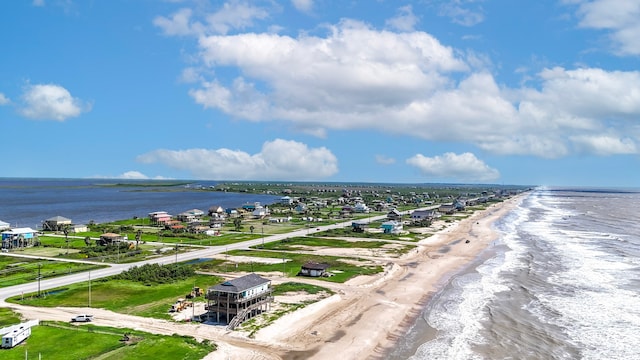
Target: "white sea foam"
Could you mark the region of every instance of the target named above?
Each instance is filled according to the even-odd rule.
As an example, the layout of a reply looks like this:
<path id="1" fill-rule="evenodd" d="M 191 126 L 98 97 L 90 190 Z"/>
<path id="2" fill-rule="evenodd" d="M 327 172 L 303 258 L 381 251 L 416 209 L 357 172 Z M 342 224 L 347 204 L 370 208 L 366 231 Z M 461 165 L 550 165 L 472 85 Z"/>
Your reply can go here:
<path id="1" fill-rule="evenodd" d="M 621 195 L 635 212 L 628 214 L 628 209 L 616 215 L 620 199 L 611 199 L 605 194 L 564 194 L 536 192 L 526 198 L 522 205 L 495 225 L 501 236 L 494 246 L 495 255 L 476 268 L 476 272 L 459 277 L 431 303 L 426 319 L 430 325 L 438 330 L 438 338 L 422 345 L 412 359 L 546 358 L 553 359 L 640 359 L 637 348 L 640 343 L 640 241 L 640 221 L 634 222 L 629 219 L 640 219 L 640 194 Z M 496 351 L 496 344 L 503 346 Z"/>

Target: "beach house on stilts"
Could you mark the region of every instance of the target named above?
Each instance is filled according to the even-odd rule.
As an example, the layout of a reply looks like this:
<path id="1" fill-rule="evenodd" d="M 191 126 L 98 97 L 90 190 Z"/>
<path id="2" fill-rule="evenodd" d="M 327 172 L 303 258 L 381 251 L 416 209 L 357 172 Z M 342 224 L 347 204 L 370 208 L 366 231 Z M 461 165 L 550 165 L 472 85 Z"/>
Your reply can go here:
<path id="1" fill-rule="evenodd" d="M 229 329 L 233 329 L 244 321 L 264 312 L 269 310 L 271 302 L 273 301 L 272 292 L 271 281 L 253 273 L 241 277 L 223 282 L 208 289 L 206 294 L 206 298 L 208 302 L 208 318 L 214 320 L 218 323 L 225 323 Z"/>

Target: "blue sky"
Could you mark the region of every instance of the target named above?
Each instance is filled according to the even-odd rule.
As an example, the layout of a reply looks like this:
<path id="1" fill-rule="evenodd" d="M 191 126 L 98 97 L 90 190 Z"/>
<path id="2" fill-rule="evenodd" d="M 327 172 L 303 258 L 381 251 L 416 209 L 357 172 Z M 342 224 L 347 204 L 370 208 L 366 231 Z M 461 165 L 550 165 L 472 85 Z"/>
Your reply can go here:
<path id="1" fill-rule="evenodd" d="M 640 183 L 640 0 L 456 0 L 388 1 L 270 0 L 266 1 L 144 0 L 27 0 L 0 2 L 0 126 L 2 177 L 118 178 L 426 183 L 434 182 L 637 187 Z"/>

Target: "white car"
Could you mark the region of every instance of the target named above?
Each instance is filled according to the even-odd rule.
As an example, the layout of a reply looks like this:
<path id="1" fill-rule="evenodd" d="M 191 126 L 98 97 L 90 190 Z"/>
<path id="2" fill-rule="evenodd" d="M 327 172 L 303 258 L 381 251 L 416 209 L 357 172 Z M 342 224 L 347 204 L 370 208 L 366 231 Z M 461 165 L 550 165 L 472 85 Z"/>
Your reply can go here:
<path id="1" fill-rule="evenodd" d="M 93 315 L 83 314 L 75 316 L 71 320 L 71 322 L 91 322 L 93 317 Z"/>

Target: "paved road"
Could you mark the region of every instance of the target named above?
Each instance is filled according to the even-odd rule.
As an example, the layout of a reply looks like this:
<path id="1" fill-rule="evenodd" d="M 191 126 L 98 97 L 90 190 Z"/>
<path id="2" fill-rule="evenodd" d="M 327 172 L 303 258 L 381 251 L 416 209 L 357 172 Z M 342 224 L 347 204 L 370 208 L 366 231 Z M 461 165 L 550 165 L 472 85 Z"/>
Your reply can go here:
<path id="1" fill-rule="evenodd" d="M 318 232 L 350 226 L 353 220 L 348 221 L 335 224 L 302 229 L 283 234 L 279 234 L 267 236 L 257 239 L 221 246 L 211 246 L 204 249 L 186 252 L 168 256 L 146 260 L 138 262 L 125 264 L 112 264 L 107 268 L 48 279 L 4 288 L 0 288 L 0 305 L 2 305 L 7 298 L 24 294 L 47 290 L 72 284 L 115 275 L 127 270 L 132 267 L 150 263 L 167 264 L 192 260 L 201 258 L 205 258 L 231 250 L 239 249 L 243 249 L 288 238 L 309 235 Z M 385 218 L 387 215 L 381 215 L 368 218 L 372 221 L 376 221 Z M 55 259 L 59 261 L 62 259 Z"/>

